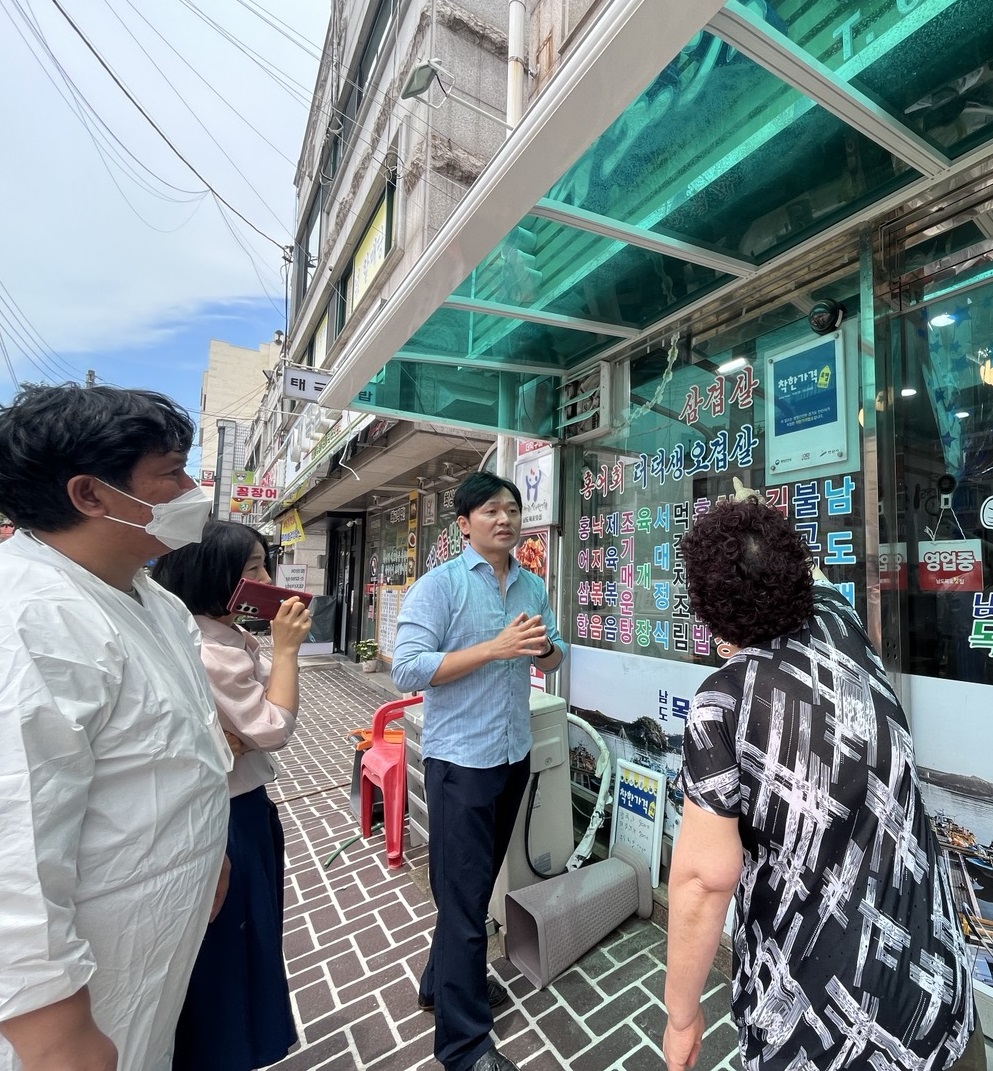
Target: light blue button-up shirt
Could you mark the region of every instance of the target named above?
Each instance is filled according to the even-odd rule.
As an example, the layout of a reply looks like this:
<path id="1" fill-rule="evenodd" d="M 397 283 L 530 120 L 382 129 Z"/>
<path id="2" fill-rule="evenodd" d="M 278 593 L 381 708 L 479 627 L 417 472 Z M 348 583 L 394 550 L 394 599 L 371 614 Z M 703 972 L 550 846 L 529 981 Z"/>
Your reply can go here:
<path id="1" fill-rule="evenodd" d="M 424 722 L 421 754 L 471 768 L 489 768 L 523 759 L 530 752 L 530 657 L 492 661 L 457 680 L 434 686 L 430 683 L 446 653 L 464 649 L 493 638 L 522 612 L 530 617 L 541 614 L 550 641 L 566 654 L 567 646 L 559 635 L 543 582 L 512 558 L 504 597 L 492 566 L 469 545 L 459 556 L 423 575 L 406 594 L 399 616 L 392 668 L 393 681 L 402 692 L 423 691 Z"/>

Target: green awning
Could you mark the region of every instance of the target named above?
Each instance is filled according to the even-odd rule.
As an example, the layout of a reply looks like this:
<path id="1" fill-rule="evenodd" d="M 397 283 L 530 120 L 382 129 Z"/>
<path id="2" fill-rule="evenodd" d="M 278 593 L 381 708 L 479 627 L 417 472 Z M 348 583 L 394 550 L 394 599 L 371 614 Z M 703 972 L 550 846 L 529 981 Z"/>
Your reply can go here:
<path id="1" fill-rule="evenodd" d="M 719 292 L 730 292 L 790 253 L 896 205 L 931 183 L 986 158 L 993 133 L 993 23 L 988 0 L 761 0 L 687 5 L 681 0 L 617 0 L 549 84 L 424 255 L 415 272 L 357 334 L 334 368 L 324 404 L 530 435 L 556 435 L 556 387 L 596 361 L 626 351 L 645 335 Z M 607 96 L 616 91 L 616 112 L 593 138 L 590 127 L 605 110 L 589 79 Z M 499 219 L 507 221 L 496 241 L 486 239 Z M 439 277 L 451 281 L 447 293 L 438 291 Z M 453 275 L 475 247 L 480 253 Z M 557 171 L 555 161 L 574 161 Z"/>

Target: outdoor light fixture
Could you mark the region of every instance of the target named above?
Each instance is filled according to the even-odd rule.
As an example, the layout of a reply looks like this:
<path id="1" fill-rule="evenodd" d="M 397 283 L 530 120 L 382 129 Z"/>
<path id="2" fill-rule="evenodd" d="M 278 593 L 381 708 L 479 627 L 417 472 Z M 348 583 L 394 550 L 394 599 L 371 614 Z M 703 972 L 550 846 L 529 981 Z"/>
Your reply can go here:
<path id="1" fill-rule="evenodd" d="M 745 357 L 738 357 L 723 363 L 717 369 L 717 374 L 724 375 L 742 368 L 748 363 Z"/>
<path id="2" fill-rule="evenodd" d="M 444 92 L 444 87 L 440 80 L 440 74 L 442 70 L 436 61 L 426 61 L 414 68 L 410 73 L 400 93 L 401 99 L 420 98 L 427 92 L 433 81 L 437 78 Z"/>
<path id="3" fill-rule="evenodd" d="M 956 322 L 956 318 L 952 315 L 948 313 L 940 313 L 929 320 L 929 325 L 936 328 L 951 326 Z"/>
<path id="4" fill-rule="evenodd" d="M 961 410 L 955 413 L 956 418 L 961 419 L 965 419 L 969 417 L 969 411 Z"/>
<path id="5" fill-rule="evenodd" d="M 910 387 L 903 387 L 900 392 L 902 397 L 907 397 L 907 398 L 915 396 L 917 392 L 916 388 Z"/>
<path id="6" fill-rule="evenodd" d="M 426 98 L 433 82 L 437 83 L 446 100 L 451 99 L 480 115 L 502 124 L 509 130 L 513 128 L 513 124 L 508 123 L 505 118 L 471 100 L 455 90 L 455 77 L 443 67 L 438 59 L 431 59 L 420 62 L 409 74 L 400 92 L 400 99 L 420 99 L 434 110 L 440 108 L 445 101 L 433 104 Z"/>

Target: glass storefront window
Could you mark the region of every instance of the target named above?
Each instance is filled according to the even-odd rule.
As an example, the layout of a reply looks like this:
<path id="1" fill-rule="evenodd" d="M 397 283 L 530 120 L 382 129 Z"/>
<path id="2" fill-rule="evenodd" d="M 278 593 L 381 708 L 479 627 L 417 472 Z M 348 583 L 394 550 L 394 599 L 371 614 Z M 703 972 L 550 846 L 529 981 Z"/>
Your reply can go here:
<path id="1" fill-rule="evenodd" d="M 907 624 L 907 639 L 903 653 L 903 669 L 909 673 L 976 683 L 993 683 L 993 597 L 991 591 L 993 507 L 993 283 L 986 283 L 919 305 L 901 317 L 894 338 L 891 385 L 879 428 L 890 421 L 896 447 L 896 470 L 899 507 L 895 525 L 883 518 L 880 529 L 881 581 L 887 599 L 899 598 Z"/>
<path id="2" fill-rule="evenodd" d="M 734 348 L 701 359 L 675 345 L 631 362 L 630 405 L 622 428 L 603 444 L 575 456 L 565 501 L 575 503 L 567 522 L 566 544 L 575 548 L 564 574 L 574 641 L 581 646 L 710 665 L 720 663 L 716 641 L 690 611 L 679 545 L 695 516 L 732 493 L 732 475 L 760 491 L 792 522 L 810 547 L 812 556 L 865 618 L 865 552 L 860 430 L 858 422 L 858 343 L 853 316 L 838 334 L 818 338 L 803 320 Z M 858 301 L 850 297 L 845 303 L 851 311 Z"/>
<path id="3" fill-rule="evenodd" d="M 419 576 L 439 565 L 460 554 L 463 547 L 463 538 L 457 522 L 454 502 L 456 486 L 434 493 L 429 497 L 434 501 L 429 511 L 422 508 L 419 546 L 420 550 Z"/>

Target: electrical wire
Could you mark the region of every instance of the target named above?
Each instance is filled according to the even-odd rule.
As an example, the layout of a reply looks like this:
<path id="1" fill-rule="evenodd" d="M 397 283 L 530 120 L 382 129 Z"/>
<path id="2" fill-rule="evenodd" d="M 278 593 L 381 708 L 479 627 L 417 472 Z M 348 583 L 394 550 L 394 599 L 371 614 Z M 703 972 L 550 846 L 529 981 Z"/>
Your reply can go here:
<path id="1" fill-rule="evenodd" d="M 251 130 L 290 165 L 295 167 L 295 162 L 270 140 L 246 117 L 233 105 L 191 64 L 135 5 L 131 0 L 124 1 L 149 28 L 205 86 Z M 105 1 L 109 4 L 110 0 Z"/>
<path id="2" fill-rule="evenodd" d="M 60 0 L 50 0 L 101 66 L 136 109 L 172 151 L 208 189 L 216 199 L 254 231 L 281 250 L 282 244 L 255 225 L 216 190 L 193 164 L 184 156 L 150 115 L 131 93 L 104 59 L 65 9 Z"/>
<path id="3" fill-rule="evenodd" d="M 240 5 L 274 29 L 288 40 L 295 44 L 317 60 L 320 61 L 322 57 L 321 52 L 310 42 L 290 26 L 272 13 L 259 8 L 245 0 L 236 0 Z"/>
<path id="4" fill-rule="evenodd" d="M 316 108 L 318 114 L 330 121 L 335 119 L 340 122 L 346 118 L 343 112 L 332 105 L 320 105 L 311 90 L 251 48 L 246 43 L 203 12 L 192 0 L 181 0 L 181 3 L 251 60 L 288 93 L 309 109 Z M 342 85 L 357 89 L 363 96 L 392 105 L 397 103 L 398 98 L 389 91 L 369 84 L 362 85 L 345 75 L 340 80 Z M 374 151 L 377 146 L 370 140 L 359 136 L 361 129 L 355 124 L 351 135 Z M 426 132 L 430 127 L 409 111 L 409 118 Z M 321 59 L 320 54 L 315 54 L 315 58 Z"/>
<path id="5" fill-rule="evenodd" d="M 306 87 L 268 61 L 259 53 L 229 32 L 219 23 L 204 12 L 191 0 L 179 0 L 184 6 L 233 45 L 261 69 L 290 95 L 295 96 L 305 104 L 309 104 L 310 96 Z"/>
<path id="6" fill-rule="evenodd" d="M 25 337 L 8 315 L 0 314 L 0 325 L 5 328 L 10 340 L 19 350 L 28 362 L 41 373 L 43 379 L 60 379 L 65 378 L 55 365 L 33 346 L 29 337 Z"/>
<path id="7" fill-rule="evenodd" d="M 0 335 L 0 352 L 2 355 L 15 389 L 20 390 L 20 385 L 15 372 L 13 364 L 7 350 L 2 332 Z"/>
<path id="8" fill-rule="evenodd" d="M 231 413 L 223 413 L 207 410 L 184 407 L 185 411 L 199 424 L 204 417 L 215 420 L 228 420 L 247 423 L 253 418 Z M 231 409 L 237 409 L 244 403 L 249 402 L 257 392 L 257 388 L 252 388 L 241 397 L 229 403 Z M 121 385 L 98 374 L 95 378 L 105 386 L 121 387 Z"/>
<path id="9" fill-rule="evenodd" d="M 41 49 L 47 56 L 62 80 L 72 99 L 60 87 L 38 54 L 34 50 L 10 11 L 0 6 L 43 73 L 80 123 L 92 142 L 99 158 L 108 171 L 112 161 L 139 186 L 152 195 L 164 200 L 179 204 L 202 200 L 208 190 L 190 191 L 174 185 L 154 172 L 138 159 L 103 121 L 49 47 L 37 23 L 17 0 L 10 0 Z M 125 160 L 126 155 L 139 167 L 164 186 L 186 196 L 176 197 L 154 188 Z"/>
<path id="10" fill-rule="evenodd" d="M 268 204 L 256 187 L 238 166 L 235 161 L 210 131 L 193 108 L 124 21 L 108 0 L 105 0 L 106 6 L 120 25 L 150 63 L 163 79 L 192 117 L 233 168 L 270 214 L 279 226 L 283 225 L 279 216 Z"/>
<path id="11" fill-rule="evenodd" d="M 0 323 L 6 328 L 8 336 L 29 362 L 47 378 L 52 377 L 60 381 L 68 374 L 70 378 L 79 378 L 79 371 L 71 366 L 57 354 L 34 328 L 5 285 L 0 280 Z"/>
<path id="12" fill-rule="evenodd" d="M 36 342 L 36 349 L 46 354 L 66 372 L 74 377 L 81 371 L 62 358 L 51 346 L 32 324 L 4 282 L 0 278 L 0 301 L 15 319 Z"/>
<path id="13" fill-rule="evenodd" d="M 97 149 L 98 155 L 107 171 L 109 176 L 128 206 L 134 213 L 145 225 L 158 232 L 163 233 L 168 233 L 179 229 L 190 222 L 198 209 L 204 198 L 213 191 L 206 189 L 199 192 L 196 197 L 190 199 L 196 202 L 189 216 L 174 228 L 163 228 L 155 225 L 138 211 L 137 207 L 130 200 L 111 170 L 109 165 L 110 161 L 106 157 L 96 140 L 95 132 L 87 121 L 82 109 L 84 107 L 93 114 L 98 121 L 99 117 L 80 92 L 74 83 L 60 63 L 45 41 L 37 24 L 33 24 L 24 12 L 18 5 L 21 15 L 34 33 L 39 42 L 45 50 L 52 62 L 57 68 L 73 94 L 76 101 L 76 106 L 74 107 L 72 102 L 65 97 L 65 95 L 53 81 L 50 74 L 42 63 L 43 71 L 66 102 L 69 107 L 74 111 L 94 143 L 94 147 Z M 258 261 L 232 228 L 225 214 L 221 211 L 221 217 L 222 221 L 228 229 L 236 243 L 249 258 L 250 262 L 262 288 L 263 292 L 269 301 L 274 304 L 274 308 L 285 318 L 285 311 L 280 309 L 276 306 L 268 289 L 258 270 Z M 170 85 L 182 101 L 182 97 L 171 83 L 165 74 L 143 47 L 120 17 L 116 11 L 111 8 L 111 12 L 118 20 L 125 30 L 142 50 L 148 59 Z M 151 187 L 132 169 L 130 169 L 122 159 L 118 157 L 116 163 L 135 181 L 144 189 L 148 192 L 158 195 L 158 192 Z M 260 200 L 265 204 L 262 198 L 243 174 L 239 171 L 246 182 L 256 193 Z M 27 46 L 28 44 L 23 33 L 15 23 L 15 27 Z M 142 164 L 130 152 L 123 143 L 118 143 L 135 159 L 137 163 Z M 204 128 L 210 138 L 218 144 L 209 131 Z M 268 209 L 278 221 L 278 217 L 267 204 Z M 199 122 L 199 120 L 183 99 L 183 102 Z M 238 168 L 233 161 L 230 161 L 237 172 Z M 103 124 L 107 131 L 112 134 L 109 127 Z M 167 199 L 178 201 L 180 199 L 167 197 Z M 18 0 L 13 0 L 16 6 Z M 218 145 L 222 152 L 224 152 L 222 147 Z M 37 54 L 34 58 L 38 59 Z"/>
<path id="14" fill-rule="evenodd" d="M 277 305 L 260 273 L 256 256 L 249 246 L 245 244 L 237 233 L 233 225 L 227 218 L 220 206 L 218 206 L 220 218 L 235 242 L 247 256 L 266 298 L 278 315 L 283 316 L 285 311 Z"/>
<path id="15" fill-rule="evenodd" d="M 59 2 L 59 0 L 53 0 L 56 6 L 65 19 L 69 22 L 73 29 L 82 40 L 89 50 L 91 51 L 118 86 L 125 94 L 129 100 L 139 111 L 143 116 L 153 127 L 162 139 L 166 141 L 167 144 L 172 150 L 193 172 L 207 186 L 207 190 L 199 192 L 197 195 L 197 205 L 194 209 L 195 212 L 204 195 L 205 196 L 208 191 L 212 194 L 216 202 L 219 202 L 219 206 L 223 206 L 225 207 L 240 219 L 254 231 L 274 244 L 279 244 L 273 239 L 258 228 L 249 220 L 239 212 L 215 190 L 210 185 L 206 180 L 185 158 L 166 136 L 162 130 L 157 126 L 151 118 L 121 81 L 114 73 L 79 28 L 73 21 Z M 260 61 L 260 58 L 257 53 L 247 47 L 235 37 L 229 33 L 213 20 L 206 16 L 190 0 L 183 0 L 184 4 L 193 11 L 216 30 L 220 33 L 234 45 L 259 64 L 266 73 L 269 73 Z M 222 218 L 230 231 L 231 231 L 233 237 L 242 249 L 249 257 L 252 263 L 253 269 L 263 289 L 263 291 L 275 310 L 278 312 L 280 311 L 268 290 L 264 281 L 259 274 L 257 262 L 252 254 L 237 237 L 236 232 L 233 232 L 222 212 Z M 359 87 L 361 92 L 369 98 L 374 99 L 378 97 L 384 100 L 392 100 L 394 99 L 393 95 L 383 90 L 379 90 L 367 85 L 368 86 Z M 376 147 L 370 141 L 366 140 L 359 136 L 359 132 L 361 128 L 355 127 L 352 132 L 355 141 L 365 143 L 374 151 Z M 132 38 L 142 49 L 146 56 L 148 56 L 147 52 L 140 44 L 117 13 L 111 8 L 112 12 L 121 23 Z M 131 0 L 126 0 L 131 7 L 147 23 L 154 32 L 168 44 L 168 42 L 144 17 L 134 6 L 131 2 Z M 163 77 L 180 97 L 181 101 L 183 99 L 178 92 L 161 69 L 152 61 L 156 68 Z M 425 180 L 430 187 L 441 189 L 436 184 L 432 182 L 430 176 L 426 176 Z M 360 214 L 358 211 L 353 210 L 347 211 L 347 215 L 350 215 L 357 219 Z M 284 307 L 283 311 L 284 315 L 284 323 L 287 316 L 287 307 L 284 296 Z M 269 145 L 275 149 L 276 147 L 271 144 L 257 129 L 256 131 Z M 172 49 L 189 67 L 191 65 L 174 49 Z M 207 130 L 208 135 L 223 152 L 223 149 L 210 134 Z M 285 78 L 299 86 L 301 84 L 296 82 L 287 75 L 284 74 Z M 337 282 L 331 288 L 336 292 L 340 289 Z M 232 106 L 228 105 L 237 114 L 244 120 L 244 117 Z M 211 88 L 220 98 L 225 104 L 224 98 L 217 94 L 209 84 L 205 82 L 208 86 L 208 88 Z M 357 84 L 348 79 L 344 79 L 347 84 L 355 85 Z M 155 174 L 142 164 L 141 166 L 151 174 Z M 257 190 L 252 187 L 257 196 L 262 200 L 261 195 L 259 195 Z M 287 34 L 283 33 L 282 35 L 292 41 Z M 275 214 L 270 207 L 269 210 L 275 218 Z M 299 243 L 294 243 L 298 248 L 302 248 Z M 282 154 L 284 159 L 286 159 L 289 163 L 289 158 Z M 241 176 L 246 182 L 248 181 L 243 174 Z M 242 6 L 248 7 L 248 5 L 242 2 Z M 262 20 L 268 23 L 270 21 L 264 18 Z M 300 44 L 299 40 L 292 43 Z M 305 101 L 308 98 L 302 97 L 301 99 Z M 140 162 L 135 158 L 129 153 L 139 164 Z M 153 176 L 158 180 L 160 176 Z M 281 250 L 285 248 L 285 247 L 280 246 Z M 187 192 L 193 193 L 193 191 L 184 191 Z M 258 12 L 252 12 L 258 15 Z M 173 48 L 170 44 L 169 48 Z M 413 118 L 412 114 L 409 118 Z M 239 170 L 235 166 L 236 171 Z M 184 105 L 187 102 L 183 101 Z M 252 130 L 256 129 L 253 126 Z M 277 153 L 280 150 L 276 149 Z M 233 166 L 234 166 L 233 161 L 231 161 Z M 132 172 L 132 177 L 135 177 Z M 247 9 L 251 10 L 253 9 L 249 8 Z M 303 89 L 302 85 L 300 89 Z M 200 126 L 203 126 L 202 122 Z M 238 173 L 241 174 L 240 170 Z M 300 47 L 305 47 L 301 45 Z M 283 74 L 283 72 L 278 73 Z M 180 224 L 181 226 L 185 224 Z M 159 228 L 154 228 L 158 230 Z M 51 55 L 50 50 L 49 53 Z M 150 55 L 149 58 L 151 60 Z M 229 161 L 230 157 L 228 157 Z"/>
<path id="16" fill-rule="evenodd" d="M 228 202 L 210 186 L 199 172 L 192 168 L 192 167 L 165 136 L 161 130 L 155 125 L 123 84 L 105 62 L 102 58 L 95 50 L 91 44 L 82 34 L 82 33 L 65 12 L 58 0 L 53 0 L 60 11 L 67 19 L 73 27 L 73 28 L 81 37 L 91 52 L 93 52 L 101 63 L 125 94 L 129 96 L 129 100 L 141 111 L 143 115 L 153 126 L 160 135 L 167 143 L 172 150 L 190 167 L 201 181 L 203 181 L 208 188 L 200 194 L 200 197 L 205 196 L 207 192 L 209 192 L 224 205 L 253 229 L 258 233 L 262 234 L 262 232 L 243 216 L 231 207 Z M 247 46 L 245 46 L 236 38 L 225 30 L 213 20 L 203 14 L 192 2 L 192 0 L 183 0 L 184 4 L 194 11 L 210 25 L 223 35 L 228 40 L 242 51 L 246 51 Z M 120 17 L 116 11 L 115 12 L 111 6 L 111 11 L 129 34 L 138 46 L 145 54 L 174 91 L 192 113 L 192 111 L 172 84 L 168 78 L 158 65 L 154 63 L 154 62 L 143 47 L 137 40 L 134 35 Z M 265 203 L 261 196 L 244 175 L 237 167 L 231 159 L 223 149 L 210 134 L 207 130 L 208 136 L 217 145 L 232 164 L 232 165 L 239 174 L 253 190 L 262 202 L 264 205 Z M 251 254 L 246 254 L 250 257 L 253 267 L 253 269 L 263 288 L 263 291 L 270 302 L 275 307 L 275 303 L 264 282 L 259 276 L 256 261 L 251 256 Z M 136 208 L 128 201 L 129 205 L 135 213 L 144 222 L 153 229 L 161 231 L 164 229 L 156 227 L 139 214 Z M 372 142 L 358 136 L 357 129 L 355 132 L 355 140 L 363 143 L 369 146 L 372 151 L 375 151 L 376 147 Z M 346 211 L 346 214 L 354 219 L 360 219 L 360 211 L 351 209 Z M 278 217 L 274 211 L 266 204 L 267 208 L 273 216 L 278 222 Z M 188 223 L 193 214 L 192 212 L 189 218 L 179 225 L 180 227 Z M 48 52 L 55 63 L 57 61 L 49 49 Z M 238 241 L 239 246 L 247 253 L 243 245 Z M 134 7 L 130 0 L 126 0 L 133 9 Z M 268 238 L 269 241 L 275 241 L 267 235 L 262 235 Z M 382 93 L 384 99 L 388 98 L 388 94 Z M 127 199 L 122 190 L 121 192 L 127 202 Z M 194 115 L 199 123 L 201 120 Z M 370 93 L 369 95 L 374 97 L 376 95 Z M 17 0 L 13 1 L 17 4 Z M 200 126 L 204 126 L 201 122 Z M 194 209 L 195 214 L 196 209 Z M 284 319 L 286 318 L 284 314 Z"/>
<path id="17" fill-rule="evenodd" d="M 305 86 L 277 67 L 200 9 L 193 0 L 181 0 L 184 6 L 253 62 L 288 93 L 307 107 L 312 108 L 316 105 L 316 98 Z M 342 84 L 355 88 L 365 97 L 395 106 L 398 99 L 393 93 L 368 84 L 364 86 L 347 77 L 342 77 Z M 364 145 L 374 154 L 379 147 L 379 142 L 373 142 L 371 138 L 363 136 L 363 128 L 354 124 L 349 139 Z M 317 110 L 323 117 L 342 121 L 345 117 L 343 112 L 333 106 L 326 107 L 318 105 Z M 413 112 L 408 110 L 406 118 L 425 132 L 430 131 L 430 125 L 419 119 Z M 429 175 L 425 175 L 424 180 L 429 187 L 440 193 L 448 193 Z M 345 215 L 355 220 L 360 218 L 359 210 L 345 209 Z M 322 186 L 333 180 L 325 175 L 319 164 L 319 171 Z M 303 252 L 305 247 L 295 237 L 293 244 Z M 394 11 L 394 37 L 398 29 L 396 13 Z"/>

